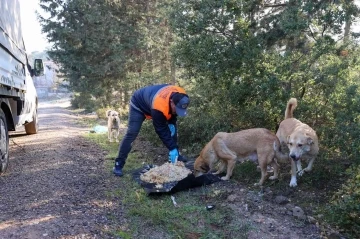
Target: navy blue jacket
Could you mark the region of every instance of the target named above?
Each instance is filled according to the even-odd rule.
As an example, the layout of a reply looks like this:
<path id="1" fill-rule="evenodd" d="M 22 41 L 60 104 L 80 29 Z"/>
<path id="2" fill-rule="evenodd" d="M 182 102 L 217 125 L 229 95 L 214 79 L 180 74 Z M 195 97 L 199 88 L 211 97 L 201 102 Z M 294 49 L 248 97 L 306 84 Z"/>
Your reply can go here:
<path id="1" fill-rule="evenodd" d="M 170 150 L 178 148 L 177 141 L 177 128 L 176 123 L 177 119 L 176 115 L 172 115 L 172 116 L 168 121 L 162 112 L 154 109 L 152 109 L 152 101 L 154 97 L 158 90 L 164 87 L 168 86 L 168 84 L 158 85 L 148 86 L 135 91 L 131 99 L 131 104 L 136 107 L 143 113 L 152 117 L 153 125 L 157 134 L 165 146 Z M 171 137 L 171 133 L 168 127 L 168 124 L 174 124 L 176 129 L 175 136 Z"/>

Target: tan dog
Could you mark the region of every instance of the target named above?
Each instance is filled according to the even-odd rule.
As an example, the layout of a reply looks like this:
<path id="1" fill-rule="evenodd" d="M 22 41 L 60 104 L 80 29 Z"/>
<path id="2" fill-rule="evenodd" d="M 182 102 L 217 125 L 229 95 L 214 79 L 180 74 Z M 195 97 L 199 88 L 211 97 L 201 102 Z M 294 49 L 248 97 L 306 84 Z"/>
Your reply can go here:
<path id="1" fill-rule="evenodd" d="M 108 138 L 110 142 L 113 142 L 115 138 L 116 143 L 117 142 L 119 142 L 119 139 L 120 121 L 118 112 L 113 110 L 107 110 L 106 113 L 106 115 L 108 119 Z"/>
<path id="2" fill-rule="evenodd" d="M 275 134 L 268 130 L 263 128 L 255 128 L 232 133 L 218 132 L 213 138 L 202 150 L 199 157 L 195 160 L 194 167 L 194 173 L 196 177 L 208 172 L 212 170 L 215 164 L 220 160 L 220 165 L 218 171 L 214 174 L 221 174 L 227 166 L 227 175 L 221 178 L 223 180 L 229 180 L 232 175 L 233 170 L 237 160 L 243 162 L 246 160 L 250 160 L 254 162 L 258 162 L 261 169 L 261 178 L 258 184 L 262 185 L 266 179 L 267 173 L 267 165 L 271 165 L 274 170 L 274 175 L 270 177 L 271 181 L 278 177 L 279 167 L 275 158 L 280 158 L 283 160 L 287 160 L 288 156 L 279 152 L 280 143 Z"/>
<path id="3" fill-rule="evenodd" d="M 319 149 L 318 142 L 318 138 L 315 131 L 309 126 L 294 118 L 293 117 L 293 112 L 297 105 L 297 100 L 294 98 L 292 98 L 288 101 L 285 113 L 285 120 L 282 121 L 276 134 L 279 139 L 281 144 L 287 144 L 289 151 L 289 155 L 291 163 L 291 176 L 290 187 L 297 187 L 297 181 L 296 174 L 303 175 L 304 171 L 308 172 L 312 170 L 313 163 L 318 153 Z M 302 170 L 301 160 L 308 160 L 308 164 L 306 168 Z"/>

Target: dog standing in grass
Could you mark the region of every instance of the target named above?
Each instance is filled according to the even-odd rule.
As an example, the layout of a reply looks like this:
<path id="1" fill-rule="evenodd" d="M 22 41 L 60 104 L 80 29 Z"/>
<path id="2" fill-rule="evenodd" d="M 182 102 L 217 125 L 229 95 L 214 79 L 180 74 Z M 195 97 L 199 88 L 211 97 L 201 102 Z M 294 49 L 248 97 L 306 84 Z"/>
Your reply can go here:
<path id="1" fill-rule="evenodd" d="M 111 110 L 107 110 L 106 113 L 106 115 L 108 119 L 108 138 L 110 142 L 114 142 L 114 140 L 117 142 L 119 142 L 119 137 L 120 123 L 119 114 L 117 111 Z"/>
<path id="2" fill-rule="evenodd" d="M 274 133 L 269 130 L 262 128 L 254 128 L 232 133 L 218 132 L 213 138 L 203 149 L 194 164 L 194 173 L 195 177 L 199 176 L 212 170 L 216 163 L 221 162 L 218 171 L 214 174 L 220 174 L 226 170 L 226 175 L 221 178 L 223 180 L 229 180 L 232 175 L 233 170 L 237 161 L 242 162 L 249 160 L 259 164 L 261 171 L 261 180 L 255 185 L 263 185 L 264 182 L 267 176 L 267 166 L 270 165 L 274 168 L 274 175 L 270 176 L 270 180 L 278 179 L 279 167 L 277 160 L 278 159 L 283 161 L 288 159 L 288 155 L 280 153 L 280 142 Z"/>
<path id="3" fill-rule="evenodd" d="M 289 151 L 289 156 L 291 163 L 291 176 L 290 187 L 297 187 L 297 175 L 302 176 L 304 172 L 310 172 L 312 169 L 313 163 L 319 151 L 319 144 L 317 135 L 315 131 L 308 125 L 294 118 L 293 117 L 293 112 L 297 105 L 297 101 L 295 98 L 291 98 L 288 102 L 285 112 L 285 119 L 280 123 L 279 128 L 276 134 L 281 144 L 287 144 Z M 308 161 L 307 168 L 302 169 L 301 161 Z"/>

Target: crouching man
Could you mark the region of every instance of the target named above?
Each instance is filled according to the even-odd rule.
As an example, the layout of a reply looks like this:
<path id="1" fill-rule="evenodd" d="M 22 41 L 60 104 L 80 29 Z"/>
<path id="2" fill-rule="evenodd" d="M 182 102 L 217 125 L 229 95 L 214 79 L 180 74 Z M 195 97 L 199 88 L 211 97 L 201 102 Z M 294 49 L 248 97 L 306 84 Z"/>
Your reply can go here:
<path id="1" fill-rule="evenodd" d="M 177 159 L 179 161 L 186 161 L 184 157 L 180 155 L 177 143 L 177 127 L 176 123 L 178 115 L 182 117 L 187 115 L 187 108 L 190 102 L 189 98 L 184 89 L 180 87 L 166 84 L 149 86 L 148 86 L 135 91 L 130 101 L 130 107 L 128 123 L 128 128 L 126 134 L 122 140 L 119 147 L 118 155 L 115 159 L 115 166 L 113 169 L 113 173 L 117 176 L 123 176 L 122 170 L 124 166 L 133 142 L 136 138 L 141 128 L 142 124 L 145 119 L 152 119 L 153 125 L 156 132 L 163 143 L 169 149 L 169 161 L 173 162 Z"/>

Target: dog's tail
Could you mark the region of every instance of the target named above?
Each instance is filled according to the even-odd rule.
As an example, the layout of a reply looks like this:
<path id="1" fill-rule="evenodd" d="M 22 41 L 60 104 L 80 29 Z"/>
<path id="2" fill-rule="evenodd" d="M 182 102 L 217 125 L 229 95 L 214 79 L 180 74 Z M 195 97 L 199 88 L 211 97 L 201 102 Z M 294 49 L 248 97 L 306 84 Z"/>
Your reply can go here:
<path id="1" fill-rule="evenodd" d="M 292 98 L 288 101 L 285 113 L 285 119 L 292 118 L 293 118 L 293 112 L 296 108 L 297 106 L 297 102 L 296 98 Z"/>
<path id="2" fill-rule="evenodd" d="M 273 148 L 275 152 L 275 156 L 277 160 L 277 162 L 284 163 L 288 163 L 289 161 L 289 157 L 288 155 L 281 152 L 280 149 L 280 144 L 278 140 L 275 140 L 273 144 Z"/>

